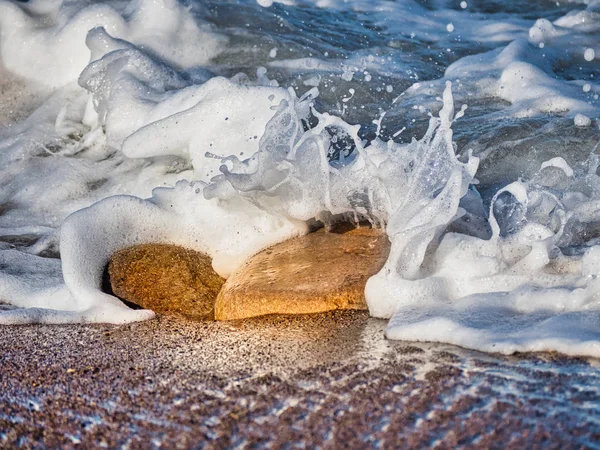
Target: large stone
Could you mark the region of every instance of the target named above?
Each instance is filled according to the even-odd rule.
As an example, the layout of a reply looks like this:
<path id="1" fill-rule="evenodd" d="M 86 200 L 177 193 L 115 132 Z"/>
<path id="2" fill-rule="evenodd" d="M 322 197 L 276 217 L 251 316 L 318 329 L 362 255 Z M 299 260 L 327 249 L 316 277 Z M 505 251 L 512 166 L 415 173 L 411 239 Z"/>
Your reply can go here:
<path id="1" fill-rule="evenodd" d="M 166 314 L 178 314 L 199 320 L 213 318 L 215 300 L 224 282 L 223 278 L 216 274 L 212 267 L 210 258 L 203 254 L 177 246 L 162 244 L 144 244 L 122 250 L 113 255 L 108 266 L 108 273 L 111 287 L 114 294 L 122 299 L 147 309 Z"/>
<path id="2" fill-rule="evenodd" d="M 390 244 L 387 236 L 380 231 L 367 228 L 359 228 L 342 234 L 322 231 L 292 239 L 263 251 L 252 258 L 227 280 L 217 299 L 215 307 L 215 319 L 220 320 L 239 319 L 270 314 L 300 314 L 322 312 L 341 309 L 367 309 L 363 290 L 368 278 L 380 270 L 388 256 Z"/>

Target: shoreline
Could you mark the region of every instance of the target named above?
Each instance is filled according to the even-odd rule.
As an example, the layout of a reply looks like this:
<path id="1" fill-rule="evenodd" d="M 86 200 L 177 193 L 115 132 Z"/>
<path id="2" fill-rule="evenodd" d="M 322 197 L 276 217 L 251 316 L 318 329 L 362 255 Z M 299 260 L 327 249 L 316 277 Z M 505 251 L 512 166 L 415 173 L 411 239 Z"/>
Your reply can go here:
<path id="1" fill-rule="evenodd" d="M 487 354 L 447 345 L 390 341 L 383 337 L 386 321 L 369 318 L 365 312 L 348 311 L 304 316 L 273 316 L 234 322 L 192 322 L 181 318 L 161 316 L 154 320 L 119 326 L 95 325 L 33 325 L 0 327 L 1 382 L 0 397 L 0 447 L 48 448 L 81 446 L 85 448 L 234 448 L 238 447 L 283 448 L 301 440 L 307 447 L 332 448 L 345 444 L 348 448 L 380 448 L 422 446 L 514 447 L 542 445 L 570 448 L 593 447 L 600 439 L 597 417 L 600 413 L 600 359 L 567 357 L 556 353 L 522 354 L 508 356 Z"/>

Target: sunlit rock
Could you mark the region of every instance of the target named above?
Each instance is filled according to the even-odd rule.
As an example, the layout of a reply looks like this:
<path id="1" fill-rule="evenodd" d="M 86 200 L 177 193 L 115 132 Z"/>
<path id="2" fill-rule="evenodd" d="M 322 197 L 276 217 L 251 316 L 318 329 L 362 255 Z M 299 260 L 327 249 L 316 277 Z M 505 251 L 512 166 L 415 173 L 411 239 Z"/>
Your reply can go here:
<path id="1" fill-rule="evenodd" d="M 108 267 L 111 288 L 118 297 L 147 309 L 166 314 L 179 314 L 195 319 L 212 319 L 215 299 L 224 282 L 223 278 L 216 274 L 212 267 L 210 258 L 204 254 L 173 245 L 157 244 L 144 244 L 122 250 L 113 255 Z"/>
<path id="2" fill-rule="evenodd" d="M 365 228 L 360 228 L 342 234 L 322 231 L 292 239 L 263 251 L 252 258 L 228 279 L 218 297 L 215 307 L 215 319 L 220 320 L 238 319 L 269 314 L 300 314 L 321 312 L 340 309 L 367 309 L 364 294 L 364 289 L 367 279 L 381 269 L 389 253 L 389 239 L 381 231 Z"/>

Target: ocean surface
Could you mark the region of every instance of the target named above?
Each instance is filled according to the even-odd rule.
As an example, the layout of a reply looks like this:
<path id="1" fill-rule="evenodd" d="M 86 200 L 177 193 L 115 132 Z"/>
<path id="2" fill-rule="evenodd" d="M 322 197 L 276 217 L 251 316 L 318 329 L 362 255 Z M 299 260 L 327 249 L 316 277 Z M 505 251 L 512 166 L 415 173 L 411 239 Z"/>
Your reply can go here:
<path id="1" fill-rule="evenodd" d="M 392 340 L 443 342 L 477 350 L 504 353 L 553 350 L 571 355 L 600 356 L 600 121 L 600 3 L 595 1 L 306 0 L 275 2 L 269 0 L 209 1 L 143 0 L 124 1 L 50 0 L 0 1 L 0 324 L 43 323 L 125 323 L 153 318 L 152 311 L 132 310 L 101 290 L 102 273 L 112 252 L 142 242 L 170 242 L 208 253 L 220 275 L 227 276 L 257 251 L 320 226 L 348 220 L 383 228 L 393 245 L 385 268 L 369 280 L 365 292 L 371 316 L 390 319 L 385 334 Z"/>

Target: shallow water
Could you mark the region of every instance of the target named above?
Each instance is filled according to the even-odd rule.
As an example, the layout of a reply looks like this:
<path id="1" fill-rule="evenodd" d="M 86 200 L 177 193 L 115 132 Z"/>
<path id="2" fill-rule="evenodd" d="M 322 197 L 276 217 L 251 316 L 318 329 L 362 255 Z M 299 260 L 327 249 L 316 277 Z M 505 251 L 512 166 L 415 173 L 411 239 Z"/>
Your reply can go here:
<path id="1" fill-rule="evenodd" d="M 0 294 L 0 300 L 16 307 L 0 312 L 0 323 L 55 322 L 126 322 L 151 318 L 150 311 L 132 311 L 100 290 L 101 273 L 111 253 L 125 246 L 148 241 L 175 242 L 212 255 L 216 271 L 226 276 L 260 249 L 307 231 L 311 221 L 366 220 L 385 228 L 393 245 L 389 262 L 367 285 L 366 293 L 371 315 L 392 319 L 386 333 L 389 338 L 448 342 L 476 349 L 501 352 L 555 350 L 570 354 L 600 355 L 600 249 L 600 179 L 597 174 L 600 47 L 600 7 L 595 1 L 569 2 L 298 0 L 262 7 L 256 1 L 178 2 L 171 0 L 32 2 L 0 1 Z"/>
<path id="2" fill-rule="evenodd" d="M 9 447 L 68 447 L 78 442 L 85 447 L 228 447 L 281 448 L 293 442 L 316 448 L 333 448 L 343 442 L 350 448 L 442 447 L 501 448 L 505 447 L 596 448 L 598 440 L 599 380 L 598 359 L 566 357 L 555 353 L 506 356 L 480 353 L 442 344 L 394 342 L 383 338 L 385 321 L 369 318 L 365 313 L 347 311 L 297 317 L 272 316 L 236 322 L 191 322 L 173 317 L 120 326 L 101 325 L 63 326 L 49 325 L 20 327 L 16 336 L 12 328 L 0 328 L 0 351 L 3 356 L 3 389 L 0 393 L 0 442 Z"/>

